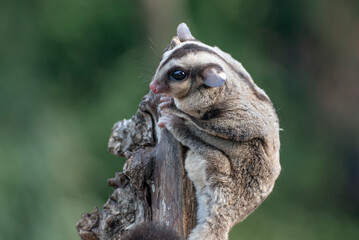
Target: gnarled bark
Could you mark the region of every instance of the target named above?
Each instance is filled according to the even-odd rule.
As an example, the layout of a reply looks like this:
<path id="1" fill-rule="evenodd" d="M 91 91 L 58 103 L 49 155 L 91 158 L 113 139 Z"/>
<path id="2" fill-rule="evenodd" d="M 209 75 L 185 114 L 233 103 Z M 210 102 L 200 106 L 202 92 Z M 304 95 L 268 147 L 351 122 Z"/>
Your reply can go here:
<path id="1" fill-rule="evenodd" d="M 121 120 L 114 125 L 108 146 L 109 151 L 116 156 L 125 156 L 127 160 L 122 172 L 116 173 L 115 177 L 108 180 L 108 184 L 115 189 L 101 209 L 95 208 L 92 213 L 83 214 L 81 219 L 77 224 L 78 233 L 83 240 L 97 240 L 120 239 L 124 232 L 145 221 L 154 221 L 168 226 L 176 231 L 181 239 L 185 239 L 195 224 L 195 199 L 193 185 L 187 177 L 184 168 L 184 149 L 172 136 L 168 131 L 159 129 L 157 125 L 159 96 L 150 92 L 143 99 L 136 114 L 129 120 Z"/>

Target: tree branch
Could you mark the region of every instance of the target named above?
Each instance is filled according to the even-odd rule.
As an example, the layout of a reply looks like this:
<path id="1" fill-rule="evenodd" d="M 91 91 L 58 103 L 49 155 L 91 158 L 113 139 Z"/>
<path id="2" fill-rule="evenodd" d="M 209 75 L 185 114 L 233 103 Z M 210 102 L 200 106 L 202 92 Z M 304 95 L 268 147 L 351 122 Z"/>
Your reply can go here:
<path id="1" fill-rule="evenodd" d="M 108 180 L 108 184 L 115 189 L 101 209 L 95 208 L 92 213 L 83 214 L 81 219 L 77 224 L 78 233 L 83 240 L 99 240 L 120 239 L 124 233 L 142 222 L 151 221 L 166 225 L 176 231 L 181 239 L 185 239 L 195 224 L 195 204 L 194 187 L 186 175 L 184 168 L 184 149 L 172 136 L 168 131 L 159 129 L 157 125 L 159 96 L 151 92 L 143 98 L 136 114 L 129 120 L 121 120 L 114 125 L 108 146 L 109 151 L 116 156 L 125 156 L 127 160 L 122 172 L 116 173 L 115 177 Z"/>

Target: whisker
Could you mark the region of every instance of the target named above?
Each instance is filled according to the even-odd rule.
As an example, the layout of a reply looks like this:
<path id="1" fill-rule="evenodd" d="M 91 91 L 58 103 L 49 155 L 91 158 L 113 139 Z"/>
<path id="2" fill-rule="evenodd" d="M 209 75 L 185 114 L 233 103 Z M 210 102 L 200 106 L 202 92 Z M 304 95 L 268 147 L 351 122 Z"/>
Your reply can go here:
<path id="1" fill-rule="evenodd" d="M 158 54 L 152 46 L 149 46 L 152 51 L 153 51 L 156 56 L 157 58 L 158 56 Z"/>
<path id="2" fill-rule="evenodd" d="M 149 38 L 148 38 L 151 43 L 155 48 L 158 53 L 158 47 L 157 46 L 151 38 L 150 36 Z"/>

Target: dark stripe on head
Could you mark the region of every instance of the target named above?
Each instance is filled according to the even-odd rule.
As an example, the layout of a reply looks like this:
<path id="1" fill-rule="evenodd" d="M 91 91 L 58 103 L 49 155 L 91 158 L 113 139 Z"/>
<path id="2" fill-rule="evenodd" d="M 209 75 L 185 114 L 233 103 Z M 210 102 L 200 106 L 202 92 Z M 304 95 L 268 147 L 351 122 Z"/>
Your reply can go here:
<path id="1" fill-rule="evenodd" d="M 225 62 L 226 62 L 226 60 L 215 52 L 209 48 L 192 43 L 191 44 L 187 44 L 173 51 L 169 57 L 159 66 L 159 70 L 160 69 L 167 64 L 170 60 L 175 59 L 179 59 L 186 55 L 190 53 L 201 52 L 206 52 L 215 55 Z"/>
<path id="2" fill-rule="evenodd" d="M 247 84 L 259 100 L 270 102 L 271 102 L 269 98 L 265 95 L 259 92 L 256 88 L 253 82 L 248 79 L 244 74 L 236 69 L 233 65 L 229 63 L 221 56 L 210 48 L 193 43 L 188 43 L 190 44 L 186 44 L 179 48 L 173 51 L 167 58 L 159 67 L 158 69 L 160 69 L 167 64 L 170 60 L 175 59 L 179 59 L 190 53 L 203 52 L 205 52 L 214 55 L 220 59 L 228 65 L 231 69 L 233 71 Z"/>

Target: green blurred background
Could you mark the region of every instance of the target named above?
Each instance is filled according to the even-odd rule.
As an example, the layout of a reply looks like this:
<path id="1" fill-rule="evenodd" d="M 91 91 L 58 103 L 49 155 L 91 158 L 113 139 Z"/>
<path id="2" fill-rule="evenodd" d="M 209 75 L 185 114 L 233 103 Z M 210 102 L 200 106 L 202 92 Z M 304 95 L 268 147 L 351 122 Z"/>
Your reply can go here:
<path id="1" fill-rule="evenodd" d="M 165 46 L 175 34 L 178 23 L 187 22 L 196 38 L 210 45 L 217 45 L 243 63 L 258 85 L 266 91 L 273 101 L 280 119 L 282 148 L 281 153 L 282 173 L 272 194 L 249 218 L 231 231 L 230 239 L 253 240 L 268 239 L 358 239 L 359 231 L 359 1 L 351 0 L 314 1 L 310 0 L 270 0 L 266 1 L 252 0 L 192 1 L 136 0 L 60 0 L 56 1 L 34 0 L 5 0 L 0 3 L 0 239 L 55 240 L 78 239 L 75 226 L 82 213 L 92 211 L 93 206 L 102 206 L 112 191 L 106 184 L 106 179 L 114 176 L 114 171 L 121 171 L 124 160 L 107 154 L 107 143 L 112 126 L 116 121 L 133 116 L 143 95 L 149 91 L 148 85 Z"/>

